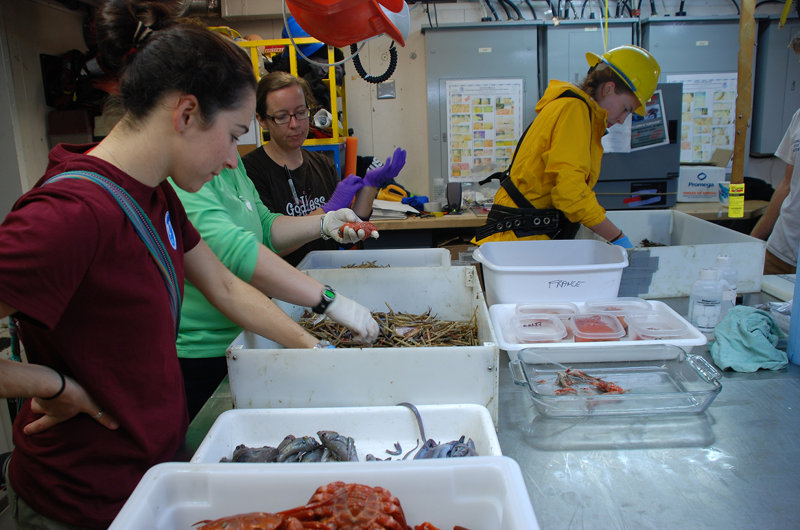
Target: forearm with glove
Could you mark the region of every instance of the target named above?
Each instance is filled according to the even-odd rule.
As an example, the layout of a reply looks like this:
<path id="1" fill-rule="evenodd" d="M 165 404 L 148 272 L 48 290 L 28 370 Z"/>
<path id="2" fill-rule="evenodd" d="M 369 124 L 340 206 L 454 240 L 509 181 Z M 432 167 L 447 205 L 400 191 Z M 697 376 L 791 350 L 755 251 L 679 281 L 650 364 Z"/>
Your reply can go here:
<path id="1" fill-rule="evenodd" d="M 338 183 L 333 193 L 322 208 L 326 213 L 343 208 L 349 208 L 359 190 L 364 187 L 365 183 L 361 177 L 354 175 L 349 175 Z"/>
<path id="2" fill-rule="evenodd" d="M 398 146 L 395 150 L 392 156 L 388 158 L 383 166 L 372 169 L 367 172 L 363 179 L 365 186 L 369 186 L 379 188 L 396 177 L 400 172 L 404 166 L 406 161 L 406 151 Z"/>
<path id="3" fill-rule="evenodd" d="M 396 148 L 392 156 L 387 159 L 384 165 L 367 171 L 363 179 L 364 185 L 362 189 L 357 192 L 352 209 L 364 219 L 368 219 L 372 214 L 373 201 L 376 197 L 380 188 L 395 179 L 404 166 L 406 161 L 406 151 L 401 148 Z"/>
<path id="4" fill-rule="evenodd" d="M 351 330 L 356 341 L 363 344 L 372 344 L 377 338 L 379 331 L 378 325 L 367 308 L 348 298 L 336 292 L 334 298 L 327 307 L 324 312 L 327 317 Z"/>
<path id="5" fill-rule="evenodd" d="M 364 240 L 368 236 L 363 227 L 355 230 L 346 224 L 351 223 L 358 223 L 362 221 L 352 210 L 345 208 L 337 210 L 326 213 L 321 217 L 320 236 L 324 239 L 333 239 L 339 243 L 350 244 Z M 377 230 L 372 230 L 368 237 L 378 238 L 379 234 Z"/>

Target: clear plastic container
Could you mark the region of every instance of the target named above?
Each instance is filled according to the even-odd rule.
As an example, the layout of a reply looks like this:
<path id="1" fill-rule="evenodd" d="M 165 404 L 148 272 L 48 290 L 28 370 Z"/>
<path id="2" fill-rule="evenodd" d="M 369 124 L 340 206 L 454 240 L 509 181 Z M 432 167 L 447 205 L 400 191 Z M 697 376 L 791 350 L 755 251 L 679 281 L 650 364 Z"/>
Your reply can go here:
<path id="1" fill-rule="evenodd" d="M 574 315 L 570 321 L 570 323 L 575 342 L 585 342 L 618 341 L 627 333 L 616 316 L 608 313 L 594 313 L 592 314 L 582 314 Z"/>
<path id="2" fill-rule="evenodd" d="M 731 263 L 730 256 L 726 254 L 719 254 L 716 258 L 716 267 L 718 271 L 718 278 L 726 283 L 725 289 L 723 290 L 723 294 L 721 306 L 721 315 L 720 320 L 726 315 L 728 311 L 736 305 L 737 295 L 737 278 L 738 276 L 736 268 Z"/>
<path id="3" fill-rule="evenodd" d="M 550 314 L 528 314 L 524 316 L 516 316 L 514 319 L 514 328 L 519 342 L 526 343 L 558 342 L 564 339 L 567 335 L 567 330 L 565 325 L 558 316 Z"/>
<path id="4" fill-rule="evenodd" d="M 660 340 L 681 337 L 687 334 L 689 330 L 686 324 L 670 315 L 654 311 L 634 313 L 626 315 L 629 337 L 633 340 Z"/>
<path id="5" fill-rule="evenodd" d="M 533 302 L 521 304 L 517 304 L 515 308 L 515 313 L 517 317 L 522 317 L 534 314 L 549 314 L 557 316 L 564 322 L 574 315 L 579 313 L 578 306 L 574 303 L 563 301 L 542 301 L 540 302 Z"/>
<path id="6" fill-rule="evenodd" d="M 604 313 L 611 314 L 617 317 L 624 329 L 627 330 L 627 324 L 625 319 L 625 315 L 637 312 L 645 312 L 653 309 L 649 302 L 643 299 L 634 297 L 619 297 L 621 298 L 590 300 L 586 301 L 584 310 L 588 313 Z"/>

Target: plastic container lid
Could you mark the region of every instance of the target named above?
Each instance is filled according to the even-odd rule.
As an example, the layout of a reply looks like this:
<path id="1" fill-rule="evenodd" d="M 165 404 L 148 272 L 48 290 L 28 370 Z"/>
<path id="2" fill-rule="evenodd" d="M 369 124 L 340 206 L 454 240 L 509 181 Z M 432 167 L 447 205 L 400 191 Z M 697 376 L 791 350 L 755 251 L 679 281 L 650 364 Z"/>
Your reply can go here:
<path id="1" fill-rule="evenodd" d="M 618 340 L 625 336 L 626 332 L 618 318 L 611 314 L 607 313 L 595 313 L 591 314 L 582 314 L 574 315 L 570 321 L 575 341 L 578 342 L 601 341 L 611 341 Z"/>
<path id="2" fill-rule="evenodd" d="M 628 314 L 634 312 L 644 312 L 652 310 L 650 303 L 644 299 L 633 297 L 622 297 L 611 299 L 587 300 L 585 303 L 585 309 L 587 313 L 607 313 L 619 316 Z"/>
<path id="3" fill-rule="evenodd" d="M 514 327 L 518 340 L 523 343 L 556 342 L 561 340 L 568 334 L 564 324 L 558 316 L 550 314 L 528 314 L 523 316 L 518 316 L 514 318 Z"/>
<path id="4" fill-rule="evenodd" d="M 515 316 L 522 317 L 534 314 L 549 314 L 557 316 L 562 319 L 567 319 L 580 312 L 577 305 L 573 303 L 565 301 L 543 301 L 539 302 L 533 302 L 521 304 L 517 304 L 515 308 Z"/>
<path id="5" fill-rule="evenodd" d="M 688 333 L 688 327 L 684 323 L 670 315 L 654 311 L 635 313 L 626 315 L 626 320 L 629 327 L 629 332 L 632 339 L 643 340 L 653 340 L 673 338 L 682 336 Z"/>

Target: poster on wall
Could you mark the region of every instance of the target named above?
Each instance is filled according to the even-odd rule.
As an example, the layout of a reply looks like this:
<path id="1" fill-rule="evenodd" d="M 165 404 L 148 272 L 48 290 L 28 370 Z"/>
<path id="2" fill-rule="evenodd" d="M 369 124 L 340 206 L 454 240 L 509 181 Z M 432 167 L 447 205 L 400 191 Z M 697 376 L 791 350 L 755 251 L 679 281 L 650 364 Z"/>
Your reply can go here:
<path id="1" fill-rule="evenodd" d="M 655 147 L 669 143 L 666 117 L 661 89 L 656 91 L 645 105 L 645 112 L 644 117 L 631 112 L 627 117 L 624 123 L 615 125 L 609 128 L 601 140 L 605 153 L 626 153 L 637 150 Z"/>
<path id="2" fill-rule="evenodd" d="M 476 182 L 497 171 L 504 170 L 509 165 L 518 139 L 522 132 L 523 108 L 523 79 L 477 79 L 473 80 L 446 80 L 447 108 L 448 158 L 449 178 L 450 182 Z"/>
<path id="3" fill-rule="evenodd" d="M 654 147 L 669 144 L 669 139 L 667 125 L 666 114 L 664 109 L 662 92 L 659 88 L 645 105 L 645 113 L 643 117 L 636 114 L 631 114 L 631 137 L 630 146 L 632 151 Z"/>
<path id="4" fill-rule="evenodd" d="M 733 73 L 711 74 L 667 75 L 667 82 L 683 82 L 682 99 L 681 151 L 680 163 L 708 163 L 716 149 L 733 149 L 735 129 L 735 115 L 737 84 L 737 73 Z"/>

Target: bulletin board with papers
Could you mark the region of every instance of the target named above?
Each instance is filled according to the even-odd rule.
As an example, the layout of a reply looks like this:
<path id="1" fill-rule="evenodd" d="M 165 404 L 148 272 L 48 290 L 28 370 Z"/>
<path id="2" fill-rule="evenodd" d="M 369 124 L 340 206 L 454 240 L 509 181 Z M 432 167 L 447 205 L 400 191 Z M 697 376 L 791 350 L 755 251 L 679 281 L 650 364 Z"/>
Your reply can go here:
<path id="1" fill-rule="evenodd" d="M 448 157 L 449 178 L 450 182 L 476 182 L 509 166 L 518 139 L 522 132 L 523 110 L 523 79 L 476 79 L 472 80 L 450 80 L 446 82 Z"/>
<path id="2" fill-rule="evenodd" d="M 735 120 L 737 85 L 737 73 L 671 75 L 667 76 L 668 82 L 683 82 L 682 101 L 681 146 L 680 163 L 706 163 L 711 160 L 713 152 L 718 149 L 733 149 L 735 134 Z"/>

